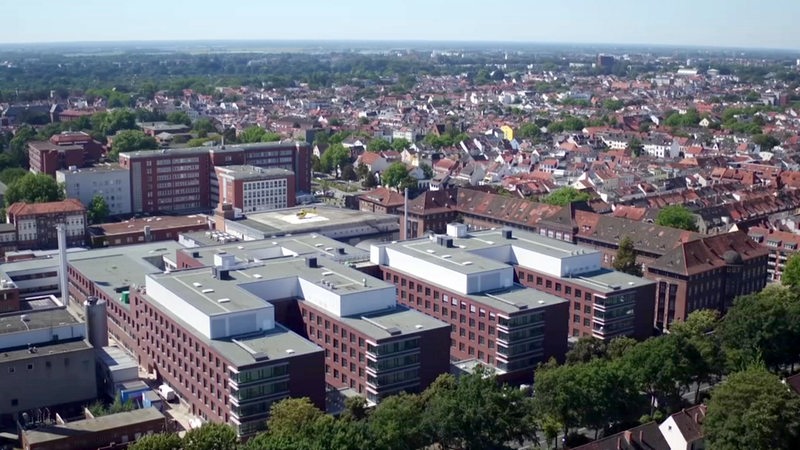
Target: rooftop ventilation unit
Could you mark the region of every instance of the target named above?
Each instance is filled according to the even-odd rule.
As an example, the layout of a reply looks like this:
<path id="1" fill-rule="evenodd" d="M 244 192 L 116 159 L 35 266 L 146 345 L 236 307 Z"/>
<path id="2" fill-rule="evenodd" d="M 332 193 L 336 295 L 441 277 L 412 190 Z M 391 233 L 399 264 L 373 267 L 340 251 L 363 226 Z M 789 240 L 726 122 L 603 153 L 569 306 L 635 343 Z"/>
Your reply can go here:
<path id="1" fill-rule="evenodd" d="M 204 294 L 213 293 L 214 291 L 214 289 L 206 288 L 208 289 L 203 289 L 201 292 Z"/>
<path id="2" fill-rule="evenodd" d="M 221 298 L 216 301 L 219 303 L 229 303 L 231 301 L 230 298 Z"/>

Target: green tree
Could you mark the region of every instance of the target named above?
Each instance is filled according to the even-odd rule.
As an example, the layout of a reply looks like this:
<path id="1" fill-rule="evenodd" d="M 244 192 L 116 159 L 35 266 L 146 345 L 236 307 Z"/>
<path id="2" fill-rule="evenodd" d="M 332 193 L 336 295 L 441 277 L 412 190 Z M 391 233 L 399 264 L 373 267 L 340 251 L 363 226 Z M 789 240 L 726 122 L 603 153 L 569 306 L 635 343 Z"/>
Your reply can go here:
<path id="1" fill-rule="evenodd" d="M 9 167 L 0 171 L 0 181 L 7 186 L 29 173 L 30 172 L 22 168 L 16 167 Z"/>
<path id="2" fill-rule="evenodd" d="M 695 395 L 695 404 L 699 401 L 701 383 L 712 383 L 721 377 L 725 362 L 724 356 L 718 334 L 714 333 L 718 319 L 718 313 L 713 310 L 697 310 L 689 314 L 686 321 L 673 323 L 669 332 L 676 337 L 684 348 L 691 349 L 687 353 L 691 367 L 691 377 L 696 386 Z"/>
<path id="3" fill-rule="evenodd" d="M 784 385 L 779 378 L 760 367 L 753 366 L 743 371 L 730 375 L 727 380 L 715 388 L 712 392 L 703 426 L 706 444 L 709 450 L 766 450 L 795 448 L 800 440 L 800 397 Z"/>
<path id="4" fill-rule="evenodd" d="M 566 355 L 566 364 L 573 364 L 590 362 L 595 359 L 601 359 L 606 358 L 607 354 L 606 342 L 590 336 L 585 336 L 578 339 L 578 341 L 574 344 L 572 346 Z"/>
<path id="5" fill-rule="evenodd" d="M 380 138 L 374 138 L 368 142 L 367 147 L 367 151 L 374 152 L 379 152 L 393 149 L 392 148 L 392 144 L 388 140 Z"/>
<path id="6" fill-rule="evenodd" d="M 414 450 L 423 448 L 434 443 L 425 432 L 421 419 L 425 413 L 422 400 L 418 395 L 401 393 L 384 399 L 369 416 L 369 434 L 374 443 L 374 448 L 386 450 Z"/>
<path id="7" fill-rule="evenodd" d="M 265 132 L 263 136 L 262 137 L 260 142 L 266 142 L 264 143 L 272 142 L 276 142 L 281 140 L 281 135 L 277 133 L 273 132 Z"/>
<path id="8" fill-rule="evenodd" d="M 28 157 L 28 143 L 35 138 L 36 134 L 35 130 L 29 126 L 25 126 L 18 129 L 12 138 L 9 142 L 9 146 L 11 158 L 11 164 L 25 168 L 29 168 Z"/>
<path id="9" fill-rule="evenodd" d="M 182 450 L 237 450 L 238 440 L 236 433 L 233 428 L 226 424 L 210 423 L 205 423 L 200 427 L 188 431 L 182 441 Z"/>
<path id="10" fill-rule="evenodd" d="M 341 179 L 348 181 L 355 181 L 359 178 L 352 164 L 346 164 L 341 171 Z"/>
<path id="11" fill-rule="evenodd" d="M 267 421 L 267 434 L 276 437 L 290 437 L 298 433 L 302 434 L 308 431 L 312 428 L 315 421 L 324 415 L 309 399 L 310 398 L 288 398 L 273 404 L 270 409 L 270 415 Z"/>
<path id="12" fill-rule="evenodd" d="M 333 144 L 327 148 L 320 158 L 320 165 L 323 172 L 329 172 L 338 169 L 350 160 L 350 151 L 341 144 Z"/>
<path id="13" fill-rule="evenodd" d="M 691 364 L 687 349 L 681 347 L 681 342 L 672 335 L 666 335 L 655 338 L 651 338 L 638 344 L 626 352 L 621 359 L 624 367 L 624 372 L 631 375 L 639 390 L 649 395 L 651 400 L 650 414 L 652 415 L 656 404 L 668 404 L 672 401 L 678 400 L 681 392 L 681 386 L 687 386 L 691 381 Z"/>
<path id="14" fill-rule="evenodd" d="M 547 363 L 539 366 L 535 372 L 535 394 L 533 398 L 533 407 L 536 415 L 546 421 L 559 424 L 563 427 L 562 431 L 564 435 L 568 434 L 569 429 L 578 426 L 580 420 L 578 408 L 583 398 L 578 379 L 578 369 L 573 365 L 559 365 L 552 359 Z"/>
<path id="15" fill-rule="evenodd" d="M 174 433 L 156 433 L 158 434 L 147 435 L 143 436 L 130 445 L 128 446 L 128 450 L 180 450 L 182 443 L 180 437 Z"/>
<path id="16" fill-rule="evenodd" d="M 683 205 L 671 205 L 665 207 L 660 210 L 656 218 L 656 224 L 663 226 L 681 229 L 691 231 L 697 231 L 698 229 L 694 215 Z"/>
<path id="17" fill-rule="evenodd" d="M 444 448 L 456 449 L 480 449 L 497 448 L 512 440 L 520 441 L 525 438 L 534 436 L 533 421 L 528 417 L 531 410 L 530 400 L 521 389 L 498 383 L 494 375 L 479 368 L 474 372 L 456 379 L 451 374 L 441 375 L 422 395 L 425 400 L 425 408 L 422 420 L 436 442 Z"/>
<path id="18" fill-rule="evenodd" d="M 190 127 L 192 123 L 191 119 L 186 112 L 182 111 L 175 111 L 167 114 L 166 119 L 168 123 L 175 124 L 182 124 Z"/>
<path id="19" fill-rule="evenodd" d="M 57 201 L 64 199 L 64 193 L 62 187 L 58 185 L 55 179 L 45 174 L 37 174 L 29 173 L 15 181 L 8 186 L 5 195 L 6 208 L 16 202 L 39 203 Z"/>
<path id="20" fill-rule="evenodd" d="M 643 150 L 643 145 L 638 138 L 634 136 L 629 140 L 627 144 L 627 148 L 631 150 L 632 154 L 636 157 L 640 157 Z"/>
<path id="21" fill-rule="evenodd" d="M 381 173 L 381 177 L 383 184 L 392 188 L 398 188 L 409 181 L 410 176 L 408 172 L 408 169 L 404 163 L 400 162 L 393 163 Z"/>
<path id="22" fill-rule="evenodd" d="M 193 130 L 197 133 L 198 137 L 203 138 L 207 136 L 211 132 L 216 131 L 215 127 L 209 118 L 203 117 L 195 121 L 193 125 Z"/>
<path id="23" fill-rule="evenodd" d="M 407 140 L 403 138 L 397 138 L 399 139 L 394 139 L 391 144 L 392 149 L 396 151 L 401 152 L 406 149 L 410 147 L 410 142 Z"/>
<path id="24" fill-rule="evenodd" d="M 112 135 L 121 130 L 132 130 L 136 129 L 136 116 L 133 111 L 126 109 L 117 109 L 109 113 L 107 112 L 97 113 L 92 116 L 92 124 L 93 130 L 97 131 L 107 136 Z"/>
<path id="25" fill-rule="evenodd" d="M 94 224 L 103 223 L 108 218 L 110 211 L 109 207 L 103 196 L 97 193 L 93 198 L 88 208 L 87 213 L 89 221 Z"/>
<path id="26" fill-rule="evenodd" d="M 432 179 L 434 175 L 432 167 L 429 164 L 425 163 L 421 163 L 420 162 L 419 167 L 423 172 L 426 180 L 427 179 Z"/>
<path id="27" fill-rule="evenodd" d="M 117 160 L 120 153 L 130 152 L 140 150 L 153 150 L 158 148 L 158 142 L 152 137 L 139 130 L 122 130 L 114 136 L 112 147 L 108 154 L 109 158 L 113 160 Z"/>
<path id="28" fill-rule="evenodd" d="M 753 143 L 759 145 L 763 151 L 768 151 L 777 146 L 780 145 L 780 141 L 772 135 L 759 134 L 755 134 L 752 138 Z"/>
<path id="29" fill-rule="evenodd" d="M 527 139 L 533 139 L 537 138 L 541 136 L 541 128 L 534 123 L 524 123 L 518 128 L 516 135 L 519 137 Z"/>
<path id="30" fill-rule="evenodd" d="M 622 336 L 612 339 L 607 345 L 607 354 L 609 358 L 613 360 L 622 358 L 627 352 L 639 343 L 634 339 L 626 336 Z"/>
<path id="31" fill-rule="evenodd" d="M 789 258 L 781 274 L 781 284 L 785 286 L 796 287 L 800 287 L 800 253 L 794 253 Z M 0 173 L 0 182 L 2 180 L 4 171 Z"/>
<path id="32" fill-rule="evenodd" d="M 252 126 L 243 130 L 238 136 L 239 142 L 246 143 L 255 143 L 260 142 L 265 135 L 267 131 L 259 126 Z"/>
<path id="33" fill-rule="evenodd" d="M 565 206 L 571 204 L 569 203 L 586 201 L 590 199 L 589 193 L 579 191 L 573 187 L 567 186 L 553 191 L 543 199 L 544 203 L 552 205 Z"/>
<path id="34" fill-rule="evenodd" d="M 640 265 L 636 261 L 636 254 L 633 241 L 629 236 L 625 236 L 620 242 L 615 259 L 612 265 L 615 270 L 639 277 L 642 277 L 642 270 Z"/>
<path id="35" fill-rule="evenodd" d="M 775 285 L 771 285 L 760 292 L 737 298 L 719 325 L 717 330 L 727 359 L 729 370 L 739 370 L 757 361 L 762 361 L 770 370 L 778 371 L 782 365 L 792 365 L 797 362 L 800 345 L 800 293 L 793 289 Z"/>

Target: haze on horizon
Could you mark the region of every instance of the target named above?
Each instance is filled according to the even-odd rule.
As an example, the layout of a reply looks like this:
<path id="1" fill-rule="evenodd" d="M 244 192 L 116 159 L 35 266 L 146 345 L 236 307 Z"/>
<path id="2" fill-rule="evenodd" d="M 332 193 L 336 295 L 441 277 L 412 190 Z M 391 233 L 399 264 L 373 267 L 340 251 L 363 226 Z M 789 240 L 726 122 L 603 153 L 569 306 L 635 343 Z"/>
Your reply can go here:
<path id="1" fill-rule="evenodd" d="M 29 0 L 4 7 L 4 27 L 0 44 L 114 41 L 239 40 L 473 41 L 690 46 L 800 50 L 800 28 L 793 23 L 800 14 L 800 3 L 796 0 L 775 0 L 768 3 L 749 0 L 674 0 L 670 3 L 648 0 L 564 0 L 556 1 L 514 0 L 498 3 L 470 0 L 455 2 L 436 0 L 388 0 L 381 2 L 363 0 L 282 2 L 253 2 L 245 0 L 212 1 L 206 0 L 140 0 L 136 2 L 110 2 L 106 0 L 82 0 L 78 3 L 56 0 Z"/>

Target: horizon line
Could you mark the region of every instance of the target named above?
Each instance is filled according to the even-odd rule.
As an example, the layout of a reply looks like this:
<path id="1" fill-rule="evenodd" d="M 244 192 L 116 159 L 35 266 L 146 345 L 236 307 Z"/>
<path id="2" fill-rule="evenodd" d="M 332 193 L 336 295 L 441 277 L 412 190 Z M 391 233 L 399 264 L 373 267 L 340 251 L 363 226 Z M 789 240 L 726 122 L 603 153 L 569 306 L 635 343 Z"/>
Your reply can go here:
<path id="1" fill-rule="evenodd" d="M 373 43 L 377 44 L 390 43 L 463 44 L 502 44 L 525 45 L 565 45 L 582 47 L 627 47 L 631 48 L 652 47 L 672 49 L 744 50 L 774 51 L 783 52 L 800 52 L 799 48 L 781 47 L 737 46 L 719 45 L 685 44 L 651 43 L 631 43 L 551 41 L 517 40 L 475 39 L 462 39 L 458 40 L 413 38 L 391 39 L 340 38 L 335 39 L 323 38 L 229 38 L 208 39 L 198 38 L 170 38 L 166 39 L 141 39 L 125 40 L 121 39 L 103 40 L 69 41 L 39 41 L 17 42 L 0 42 L 0 50 L 9 46 L 54 46 L 77 45 L 106 44 L 143 44 L 166 43 L 236 43 L 296 42 L 321 44 L 328 43 Z"/>

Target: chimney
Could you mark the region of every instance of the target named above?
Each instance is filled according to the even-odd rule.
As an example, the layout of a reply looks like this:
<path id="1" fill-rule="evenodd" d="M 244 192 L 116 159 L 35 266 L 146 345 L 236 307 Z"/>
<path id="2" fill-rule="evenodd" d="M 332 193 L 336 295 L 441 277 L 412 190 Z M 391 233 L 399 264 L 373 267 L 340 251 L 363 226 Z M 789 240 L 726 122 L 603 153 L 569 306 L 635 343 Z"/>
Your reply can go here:
<path id="1" fill-rule="evenodd" d="M 306 259 L 306 266 L 309 268 L 317 268 L 317 258 L 315 257 L 310 257 Z"/>
<path id="2" fill-rule="evenodd" d="M 641 444 L 644 443 L 643 434 L 643 430 L 639 430 L 638 438 L 638 442 Z"/>
<path id="3" fill-rule="evenodd" d="M 620 437 L 618 437 L 617 441 L 616 450 L 622 450 L 622 442 L 621 444 L 622 438 Z"/>
<path id="4" fill-rule="evenodd" d="M 67 253 L 66 230 L 66 224 L 56 224 L 59 255 L 59 285 L 62 297 L 62 302 L 65 306 L 69 306 L 68 278 L 67 269 Z"/>
<path id="5" fill-rule="evenodd" d="M 624 435 L 625 441 L 629 444 L 633 443 L 632 442 L 632 432 L 628 430 L 626 430 L 625 432 L 624 430 Z"/>

